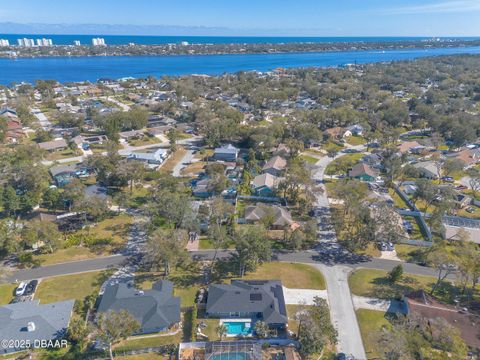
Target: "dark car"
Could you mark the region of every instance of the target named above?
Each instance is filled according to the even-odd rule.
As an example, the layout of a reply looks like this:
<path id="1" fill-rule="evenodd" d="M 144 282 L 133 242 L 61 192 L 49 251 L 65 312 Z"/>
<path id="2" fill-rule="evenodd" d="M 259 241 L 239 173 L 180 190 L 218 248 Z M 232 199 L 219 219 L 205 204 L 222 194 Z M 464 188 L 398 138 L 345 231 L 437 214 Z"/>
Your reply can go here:
<path id="1" fill-rule="evenodd" d="M 347 356 L 343 353 L 339 353 L 336 358 L 338 360 L 347 360 Z"/>
<path id="2" fill-rule="evenodd" d="M 27 285 L 25 290 L 24 295 L 32 295 L 34 294 L 38 284 L 38 280 L 31 280 Z"/>

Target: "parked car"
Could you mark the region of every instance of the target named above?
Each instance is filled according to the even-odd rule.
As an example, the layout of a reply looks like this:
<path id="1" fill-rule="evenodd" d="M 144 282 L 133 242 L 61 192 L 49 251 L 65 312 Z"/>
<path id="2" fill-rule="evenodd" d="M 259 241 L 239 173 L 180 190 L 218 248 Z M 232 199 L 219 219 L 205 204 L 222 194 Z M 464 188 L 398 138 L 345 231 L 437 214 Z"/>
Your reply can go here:
<path id="1" fill-rule="evenodd" d="M 349 154 L 357 153 L 359 152 L 358 150 L 349 148 L 350 149 L 345 149 L 341 152 Z"/>
<path id="2" fill-rule="evenodd" d="M 465 210 L 469 213 L 475 213 L 475 209 L 473 207 L 469 207 Z"/>
<path id="3" fill-rule="evenodd" d="M 33 295 L 35 292 L 38 284 L 38 280 L 31 280 L 27 285 L 23 295 Z"/>
<path id="4" fill-rule="evenodd" d="M 347 356 L 343 353 L 339 353 L 337 356 L 337 360 L 347 360 Z"/>
<path id="5" fill-rule="evenodd" d="M 404 221 L 403 222 L 403 226 L 406 232 L 410 234 L 413 230 L 413 226 L 411 222 L 406 220 Z"/>
<path id="6" fill-rule="evenodd" d="M 443 180 L 441 181 L 452 183 L 455 181 L 454 178 L 447 176 L 445 176 L 441 178 Z"/>
<path id="7" fill-rule="evenodd" d="M 17 288 L 15 292 L 16 297 L 17 296 L 21 296 L 24 295 L 26 289 L 27 283 L 28 282 L 21 282 Z"/>

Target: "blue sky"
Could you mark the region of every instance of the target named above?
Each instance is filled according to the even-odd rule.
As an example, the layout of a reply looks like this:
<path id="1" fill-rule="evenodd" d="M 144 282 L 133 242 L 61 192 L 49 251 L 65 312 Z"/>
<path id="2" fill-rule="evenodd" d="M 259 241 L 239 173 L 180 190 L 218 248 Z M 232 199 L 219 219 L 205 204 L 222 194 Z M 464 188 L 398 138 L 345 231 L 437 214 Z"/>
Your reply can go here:
<path id="1" fill-rule="evenodd" d="M 198 27 L 216 27 L 218 34 L 222 36 L 223 28 L 234 29 L 238 34 L 261 35 L 359 36 L 480 36 L 480 0 L 288 0 L 82 0 L 0 0 L 0 22 L 59 24 L 113 24 L 152 25 Z"/>

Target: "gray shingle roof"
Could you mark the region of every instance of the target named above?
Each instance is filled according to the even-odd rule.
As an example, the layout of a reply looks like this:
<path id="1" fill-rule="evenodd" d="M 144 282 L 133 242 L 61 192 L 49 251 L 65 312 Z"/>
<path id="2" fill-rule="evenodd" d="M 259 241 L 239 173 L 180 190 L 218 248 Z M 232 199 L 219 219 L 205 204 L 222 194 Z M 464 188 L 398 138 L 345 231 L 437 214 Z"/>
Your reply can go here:
<path id="1" fill-rule="evenodd" d="M 286 324 L 288 321 L 282 285 L 280 281 L 276 280 L 232 280 L 231 285 L 221 284 L 214 284 L 209 286 L 206 311 L 209 315 L 222 314 L 233 312 L 248 313 L 257 313 L 261 314 L 261 318 L 268 324 Z"/>
<path id="2" fill-rule="evenodd" d="M 169 281 L 164 280 L 158 282 L 153 285 L 151 290 L 147 290 L 141 291 L 125 283 L 121 283 L 107 286 L 101 300 L 98 308 L 98 312 L 117 311 L 126 310 L 141 324 L 141 333 L 157 332 L 167 328 L 180 321 L 180 297 L 173 297 L 173 284 Z"/>
<path id="3" fill-rule="evenodd" d="M 0 339 L 10 339 L 30 341 L 33 345 L 34 340 L 51 340 L 63 337 L 69 324 L 74 304 L 74 300 L 70 300 L 40 305 L 38 300 L 33 301 L 21 302 L 7 305 L 0 307 Z M 0 353 L 7 353 L 17 351 L 22 349 L 0 349 Z M 35 326 L 35 331 L 27 331 L 27 326 L 32 321 Z"/>

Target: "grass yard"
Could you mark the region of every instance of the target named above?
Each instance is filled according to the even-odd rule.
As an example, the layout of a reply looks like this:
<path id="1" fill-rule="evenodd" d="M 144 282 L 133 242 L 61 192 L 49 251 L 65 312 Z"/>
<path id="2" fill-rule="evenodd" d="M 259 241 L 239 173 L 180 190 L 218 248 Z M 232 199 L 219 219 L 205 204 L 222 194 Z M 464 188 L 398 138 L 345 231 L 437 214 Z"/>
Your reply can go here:
<path id="1" fill-rule="evenodd" d="M 351 135 L 353 136 L 347 137 L 346 142 L 351 145 L 354 146 L 362 145 L 366 144 L 366 141 L 363 137 L 359 136 L 355 136 Z"/>
<path id="2" fill-rule="evenodd" d="M 120 214 L 110 218 L 106 219 L 98 223 L 90 229 L 90 233 L 96 235 L 100 238 L 105 238 L 112 237 L 115 245 L 121 245 L 125 243 L 127 239 L 129 229 L 133 221 L 132 217 L 126 214 Z"/>
<path id="3" fill-rule="evenodd" d="M 131 140 L 129 141 L 128 142 L 129 145 L 134 147 L 147 145 L 151 145 L 161 143 L 160 139 L 154 136 L 149 136 L 147 135 L 143 137 L 143 138 Z"/>
<path id="4" fill-rule="evenodd" d="M 164 360 L 168 359 L 168 355 L 163 355 L 156 353 L 146 353 L 148 354 L 144 354 L 130 355 L 122 356 L 116 355 L 115 357 L 116 359 L 125 360 Z"/>
<path id="5" fill-rule="evenodd" d="M 425 247 L 411 245 L 405 244 L 396 244 L 395 249 L 399 258 L 407 262 L 419 263 L 424 261 L 425 254 L 428 249 Z"/>
<path id="6" fill-rule="evenodd" d="M 8 304 L 13 300 L 14 296 L 14 290 L 16 289 L 17 285 L 13 284 L 3 284 L 1 285 L 0 286 L 0 305 L 4 305 Z"/>
<path id="7" fill-rule="evenodd" d="M 387 329 L 391 328 L 391 324 L 385 317 L 385 313 L 381 311 L 362 309 L 356 310 L 356 312 L 360 330 L 366 354 L 368 359 L 379 359 L 381 354 L 378 353 L 379 347 L 379 338 L 381 335 L 382 329 Z"/>
<path id="8" fill-rule="evenodd" d="M 282 281 L 283 285 L 289 288 L 312 289 L 319 289 L 321 290 L 326 289 L 325 280 L 321 272 L 317 270 L 314 267 L 304 264 L 271 262 L 270 263 L 266 263 L 259 267 L 257 271 L 252 273 L 247 273 L 244 277 L 244 279 L 261 279 L 265 280 L 272 279 L 272 280 L 277 279 Z"/>
<path id="9" fill-rule="evenodd" d="M 315 157 L 304 154 L 302 154 L 301 156 L 300 154 L 300 159 L 306 162 L 306 163 L 314 165 L 315 164 L 319 161 L 319 159 Z"/>
<path id="10" fill-rule="evenodd" d="M 66 149 L 61 151 L 56 151 L 48 153 L 45 157 L 45 160 L 53 161 L 71 157 L 75 157 L 81 155 L 70 149 Z"/>
<path id="11" fill-rule="evenodd" d="M 65 249 L 58 249 L 55 253 L 51 254 L 42 254 L 34 256 L 34 262 L 39 262 L 42 266 L 56 264 L 66 262 L 78 261 L 96 257 L 100 255 L 85 247 L 78 246 Z M 107 253 L 103 255 L 108 255 Z"/>
<path id="12" fill-rule="evenodd" d="M 198 161 L 190 164 L 181 170 L 181 174 L 185 176 L 195 176 L 199 174 L 204 171 L 204 168 L 207 163 L 208 162 Z"/>
<path id="13" fill-rule="evenodd" d="M 339 157 L 334 160 L 327 166 L 325 170 L 325 174 L 330 175 L 339 175 L 344 174 L 358 162 L 364 155 L 361 153 L 353 153 L 351 154 L 346 154 Z"/>
<path id="14" fill-rule="evenodd" d="M 88 295 L 98 292 L 101 286 L 111 273 L 108 271 L 101 271 L 97 272 L 93 272 L 48 278 L 41 281 L 36 292 L 35 298 L 40 300 L 43 303 L 49 303 L 71 299 L 82 300 Z"/>
<path id="15" fill-rule="evenodd" d="M 146 348 L 152 347 L 156 347 L 164 345 L 173 344 L 177 344 L 182 341 L 182 332 L 177 333 L 179 334 L 163 336 L 161 334 L 156 336 L 142 337 L 135 338 L 135 337 L 130 338 L 122 342 L 115 346 L 115 352 L 127 351 Z"/>
<path id="16" fill-rule="evenodd" d="M 188 151 L 184 148 L 180 146 L 178 146 L 178 148 L 176 152 L 170 155 L 160 168 L 160 171 L 164 172 L 171 173 L 175 167 L 183 158 L 187 152 Z"/>
<path id="17" fill-rule="evenodd" d="M 214 247 L 210 239 L 203 237 L 199 239 L 199 249 L 201 250 L 205 250 L 214 249 Z M 231 243 L 224 247 L 222 248 L 234 249 L 235 247 L 236 246 L 232 243 Z"/>
<path id="18" fill-rule="evenodd" d="M 427 292 L 431 290 L 436 281 L 436 277 L 423 276 L 404 274 L 401 280 L 393 285 L 388 279 L 388 273 L 382 270 L 368 269 L 360 269 L 352 273 L 349 278 L 349 284 L 352 294 L 360 296 L 372 297 L 384 299 L 392 299 L 412 291 L 423 289 Z M 448 303 L 452 303 L 457 293 L 457 289 L 451 284 L 447 282 L 443 282 L 435 292 L 435 296 L 441 300 Z"/>
<path id="19" fill-rule="evenodd" d="M 208 326 L 207 327 L 201 329 L 202 333 L 208 337 L 208 341 L 215 341 L 219 340 L 219 338 L 216 329 L 219 324 L 219 319 L 210 318 L 212 319 L 204 318 L 198 318 L 197 323 L 204 323 Z M 203 341 L 202 337 L 198 335 L 197 340 L 199 341 Z"/>

